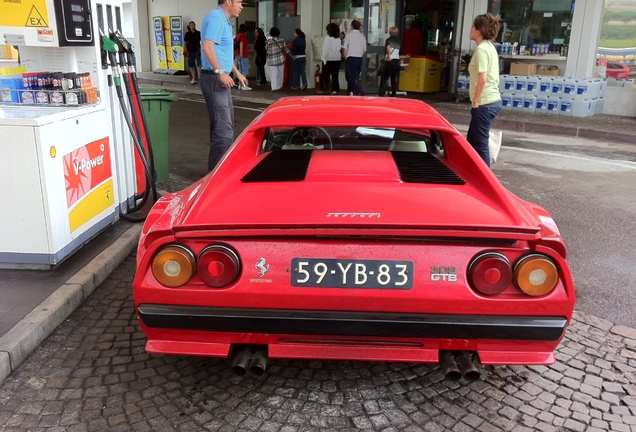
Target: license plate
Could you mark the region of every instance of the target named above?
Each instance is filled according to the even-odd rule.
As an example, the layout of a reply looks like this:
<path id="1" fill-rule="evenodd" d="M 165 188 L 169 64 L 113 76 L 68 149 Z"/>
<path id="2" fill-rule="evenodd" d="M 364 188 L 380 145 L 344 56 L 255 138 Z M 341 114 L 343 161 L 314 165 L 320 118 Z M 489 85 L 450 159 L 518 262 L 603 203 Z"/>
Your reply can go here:
<path id="1" fill-rule="evenodd" d="M 357 288 L 380 289 L 400 289 L 407 290 L 412 288 L 413 282 L 413 262 L 400 260 L 357 260 L 335 259 L 293 258 L 292 263 L 291 282 L 292 286 L 303 287 Z"/>

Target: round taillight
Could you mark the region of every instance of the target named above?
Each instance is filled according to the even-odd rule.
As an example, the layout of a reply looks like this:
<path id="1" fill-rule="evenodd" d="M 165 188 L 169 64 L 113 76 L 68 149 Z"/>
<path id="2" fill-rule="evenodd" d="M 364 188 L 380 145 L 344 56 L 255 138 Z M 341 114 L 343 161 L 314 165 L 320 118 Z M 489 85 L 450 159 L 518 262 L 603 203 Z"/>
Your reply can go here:
<path id="1" fill-rule="evenodd" d="M 233 282 L 238 276 L 240 272 L 240 261 L 235 251 L 228 247 L 223 245 L 213 245 L 205 248 L 199 255 L 197 262 L 197 273 L 203 282 L 212 287 L 223 287 Z"/>
<path id="2" fill-rule="evenodd" d="M 155 256 L 152 263 L 152 272 L 154 276 L 161 284 L 172 288 L 182 286 L 195 274 L 196 268 L 195 256 L 190 250 L 183 246 L 179 245 L 170 245 L 160 249 Z"/>
<path id="3" fill-rule="evenodd" d="M 514 270 L 514 281 L 516 286 L 523 292 L 531 296 L 539 296 L 547 294 L 554 289 L 558 281 L 559 276 L 558 271 L 554 263 L 544 255 L 532 254 L 521 258 L 516 264 Z"/>
<path id="4" fill-rule="evenodd" d="M 512 283 L 512 269 L 509 261 L 506 256 L 495 252 L 490 252 L 479 256 L 472 262 L 469 268 L 469 281 L 476 290 L 485 295 L 493 295 L 498 294 L 505 290 Z"/>

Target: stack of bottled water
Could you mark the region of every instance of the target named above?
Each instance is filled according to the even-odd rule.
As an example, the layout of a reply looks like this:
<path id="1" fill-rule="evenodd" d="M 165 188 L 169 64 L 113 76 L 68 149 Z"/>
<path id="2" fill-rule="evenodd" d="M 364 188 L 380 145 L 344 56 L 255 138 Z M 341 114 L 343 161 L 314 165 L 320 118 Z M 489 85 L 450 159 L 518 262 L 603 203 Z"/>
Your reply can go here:
<path id="1" fill-rule="evenodd" d="M 527 76 L 509 75 L 500 75 L 500 89 L 502 100 L 502 108 L 517 111 L 546 113 L 570 116 L 583 117 L 592 116 L 603 112 L 604 96 L 607 81 L 603 78 L 582 78 L 540 75 Z"/>

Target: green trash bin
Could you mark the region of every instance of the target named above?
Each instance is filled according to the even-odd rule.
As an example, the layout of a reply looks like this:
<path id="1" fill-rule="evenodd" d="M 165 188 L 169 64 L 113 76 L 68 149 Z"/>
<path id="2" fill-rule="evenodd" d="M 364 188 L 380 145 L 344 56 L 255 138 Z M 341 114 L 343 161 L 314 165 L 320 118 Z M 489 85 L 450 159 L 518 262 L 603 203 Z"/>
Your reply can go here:
<path id="1" fill-rule="evenodd" d="M 169 113 L 172 103 L 177 100 L 177 96 L 170 94 L 167 90 L 159 88 L 141 88 L 139 89 L 150 137 L 154 159 L 155 170 L 157 174 L 157 178 L 156 183 L 163 183 L 169 181 Z"/>

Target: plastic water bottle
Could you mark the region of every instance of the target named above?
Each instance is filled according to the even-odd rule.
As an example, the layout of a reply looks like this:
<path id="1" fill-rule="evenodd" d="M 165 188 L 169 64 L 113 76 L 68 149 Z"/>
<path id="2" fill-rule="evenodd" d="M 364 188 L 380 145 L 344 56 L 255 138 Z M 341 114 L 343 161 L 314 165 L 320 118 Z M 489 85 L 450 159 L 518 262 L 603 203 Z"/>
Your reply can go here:
<path id="1" fill-rule="evenodd" d="M 605 78 L 601 78 L 597 80 L 598 82 L 597 86 L 598 84 L 597 91 L 598 89 L 597 96 L 598 97 L 604 97 L 605 90 L 607 86 L 607 79 Z"/>
<path id="2" fill-rule="evenodd" d="M 601 88 L 601 80 L 597 79 L 592 79 L 594 80 L 590 80 L 590 85 L 588 89 L 589 95 L 591 98 L 595 98 L 600 97 L 599 92 Z"/>
<path id="3" fill-rule="evenodd" d="M 516 82 L 517 76 L 513 75 L 506 75 L 506 77 L 504 80 L 504 90 L 508 92 L 514 92 L 516 88 Z"/>
<path id="4" fill-rule="evenodd" d="M 465 93 L 469 91 L 469 84 L 468 77 L 463 75 L 458 76 L 457 89 L 458 93 Z"/>
<path id="5" fill-rule="evenodd" d="M 576 79 L 576 92 L 577 98 L 589 99 L 593 99 L 592 92 L 593 81 L 589 79 Z"/>
<path id="6" fill-rule="evenodd" d="M 572 114 L 573 100 L 569 98 L 563 97 L 559 99 L 559 109 L 558 114 L 566 116 L 571 116 Z"/>
<path id="7" fill-rule="evenodd" d="M 556 77 L 552 79 L 551 88 L 551 93 L 554 97 L 554 95 L 560 96 L 563 95 L 564 79 L 560 77 Z"/>
<path id="8" fill-rule="evenodd" d="M 516 93 L 512 95 L 512 109 L 515 110 L 519 111 L 523 110 L 524 93 Z"/>
<path id="9" fill-rule="evenodd" d="M 537 96 L 533 94 L 526 93 L 526 94 L 523 99 L 523 111 L 525 112 L 529 112 L 534 113 L 536 110 Z"/>
<path id="10" fill-rule="evenodd" d="M 604 111 L 604 97 L 600 97 L 596 99 L 596 110 L 595 114 L 602 114 Z"/>
<path id="11" fill-rule="evenodd" d="M 526 93 L 532 94 L 535 95 L 539 93 L 539 77 L 535 75 L 536 76 L 528 76 L 527 80 L 526 89 Z"/>
<path id="12" fill-rule="evenodd" d="M 515 87 L 516 93 L 519 93 L 524 94 L 527 90 L 527 81 L 528 77 L 526 76 L 517 76 L 516 80 L 516 84 Z"/>
<path id="13" fill-rule="evenodd" d="M 506 89 L 505 87 L 506 79 L 507 79 L 509 75 L 503 74 L 505 75 L 500 75 L 499 80 L 499 90 L 500 94 L 502 94 L 504 93 Z"/>
<path id="14" fill-rule="evenodd" d="M 563 91 L 564 96 L 566 96 L 572 98 L 576 95 L 576 87 L 577 83 L 576 79 L 575 79 L 571 77 L 564 80 Z"/>
<path id="15" fill-rule="evenodd" d="M 571 115 L 575 117 L 586 117 L 592 115 L 592 109 L 593 105 L 590 99 L 583 99 L 577 98 L 572 101 L 572 106 Z"/>
<path id="16" fill-rule="evenodd" d="M 535 112 L 542 113 L 547 113 L 548 103 L 548 96 L 545 94 L 540 94 L 536 96 L 535 108 Z"/>
<path id="17" fill-rule="evenodd" d="M 507 92 L 502 94 L 501 99 L 502 97 L 502 109 L 508 110 L 512 109 L 512 93 Z"/>
<path id="18" fill-rule="evenodd" d="M 560 98 L 559 96 L 548 96 L 547 105 L 547 112 L 551 114 L 558 114 L 559 112 Z"/>
<path id="19" fill-rule="evenodd" d="M 543 76 L 544 77 L 539 77 L 539 94 L 542 94 L 547 95 L 551 93 L 552 79 L 551 77 Z"/>

